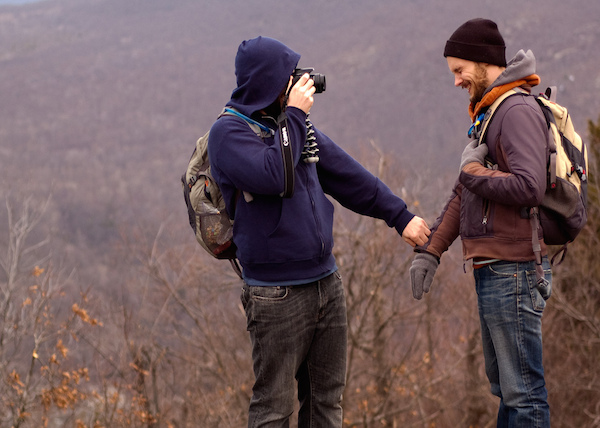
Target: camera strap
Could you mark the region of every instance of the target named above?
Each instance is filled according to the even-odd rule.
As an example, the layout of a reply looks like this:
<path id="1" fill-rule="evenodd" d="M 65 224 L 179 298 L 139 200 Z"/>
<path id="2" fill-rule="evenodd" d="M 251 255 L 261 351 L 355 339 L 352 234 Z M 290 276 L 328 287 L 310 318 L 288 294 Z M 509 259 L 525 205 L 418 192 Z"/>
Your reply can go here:
<path id="1" fill-rule="evenodd" d="M 284 171 L 284 190 L 281 196 L 285 198 L 289 198 L 293 196 L 295 179 L 293 158 L 290 138 L 288 130 L 288 123 L 287 116 L 284 111 L 277 120 L 281 147 Z"/>

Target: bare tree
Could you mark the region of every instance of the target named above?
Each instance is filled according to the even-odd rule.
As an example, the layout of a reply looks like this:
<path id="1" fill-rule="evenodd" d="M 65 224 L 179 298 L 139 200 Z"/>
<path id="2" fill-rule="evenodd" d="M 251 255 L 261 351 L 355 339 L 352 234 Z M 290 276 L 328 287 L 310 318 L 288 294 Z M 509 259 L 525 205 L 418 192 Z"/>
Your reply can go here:
<path id="1" fill-rule="evenodd" d="M 88 369 L 81 366 L 77 367 L 69 357 L 69 352 L 78 332 L 85 325 L 98 325 L 97 321 L 89 316 L 85 308 L 85 293 L 76 302 L 69 302 L 65 297 L 66 286 L 70 281 L 69 275 L 54 267 L 49 254 L 43 254 L 42 250 L 48 242 L 47 238 L 35 240 L 32 236 L 44 215 L 48 200 L 38 206 L 32 198 L 22 201 L 19 213 L 7 197 L 7 243 L 1 247 L 0 265 L 4 279 L 0 283 L 0 382 L 0 426 L 21 427 L 46 426 L 71 417 L 77 407 L 86 397 L 82 383 L 88 378 Z"/>
<path id="2" fill-rule="evenodd" d="M 494 402 L 489 396 L 482 370 L 483 366 L 473 278 L 462 273 L 463 261 L 454 247 L 444 257 L 444 262 L 437 271 L 433 290 L 420 301 L 413 301 L 408 273 L 413 254 L 398 236 L 380 221 L 344 213 L 337 218 L 335 228 L 336 254 L 347 292 L 349 331 L 348 377 L 344 401 L 345 423 L 348 427 L 411 426 L 482 426 L 495 418 L 493 410 Z M 432 194 L 441 195 L 446 191 L 447 183 L 423 180 L 427 174 L 403 176 L 394 169 L 395 175 L 390 177 L 389 160 L 376 149 L 376 174 L 398 191 L 414 211 L 425 217 L 426 204 L 436 204 Z M 431 209 L 437 214 L 437 206 Z"/>
<path id="3" fill-rule="evenodd" d="M 121 293 L 105 301 L 106 313 L 112 314 L 105 327 L 105 335 L 86 338 L 102 357 L 97 366 L 98 378 L 102 380 L 99 410 L 95 420 L 103 426 L 122 427 L 136 426 L 149 428 L 202 425 L 208 427 L 243 425 L 249 402 L 252 376 L 249 343 L 245 329 L 245 320 L 239 302 L 239 280 L 227 263 L 210 260 L 194 241 L 183 245 L 170 245 L 165 233 L 170 226 L 165 222 L 153 236 L 131 228 L 123 235 L 123 246 L 115 251 L 115 265 L 129 265 L 129 270 L 121 279 Z"/>

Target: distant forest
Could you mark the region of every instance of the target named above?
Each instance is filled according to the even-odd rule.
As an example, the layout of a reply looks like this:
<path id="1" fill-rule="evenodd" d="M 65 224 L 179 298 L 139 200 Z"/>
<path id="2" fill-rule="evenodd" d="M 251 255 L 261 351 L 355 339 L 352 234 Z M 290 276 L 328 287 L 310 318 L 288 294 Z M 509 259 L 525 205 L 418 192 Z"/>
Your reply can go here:
<path id="1" fill-rule="evenodd" d="M 436 218 L 454 180 L 469 123 L 466 92 L 455 88 L 441 52 L 446 39 L 458 25 L 476 14 L 494 19 L 505 36 L 509 58 L 522 48 L 534 51 L 542 81 L 539 90 L 554 84 L 591 152 L 590 221 L 582 236 L 570 247 L 565 263 L 555 269 L 555 287 L 544 317 L 544 354 L 554 427 L 600 427 L 600 276 L 595 252 L 600 236 L 597 183 L 600 113 L 599 2 L 437 0 L 364 2 L 357 0 L 281 2 L 166 0 L 46 0 L 35 3 L 0 6 L 0 193 L 3 204 L 0 213 L 0 427 L 242 427 L 252 387 L 250 347 L 239 299 L 240 282 L 227 263 L 214 260 L 198 247 L 187 222 L 180 181 L 196 139 L 207 130 L 235 87 L 233 60 L 240 41 L 261 34 L 277 38 L 302 54 L 301 63 L 327 75 L 327 91 L 317 95 L 310 119 L 385 182 L 431 224 Z M 407 274 L 413 252 L 383 223 L 355 216 L 338 206 L 336 210 L 336 258 L 346 286 L 350 329 L 348 387 L 344 398 L 345 426 L 493 427 L 497 402 L 489 392 L 483 365 L 475 296 L 471 276 L 464 273 L 459 242 L 444 256 L 431 294 L 421 302 L 413 301 Z"/>

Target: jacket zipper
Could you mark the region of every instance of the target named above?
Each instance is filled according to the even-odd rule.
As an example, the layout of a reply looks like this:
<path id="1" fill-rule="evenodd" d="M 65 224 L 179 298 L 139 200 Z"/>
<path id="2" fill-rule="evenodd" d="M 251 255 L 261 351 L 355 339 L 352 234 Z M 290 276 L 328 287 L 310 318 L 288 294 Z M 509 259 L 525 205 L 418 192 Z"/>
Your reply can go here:
<path id="1" fill-rule="evenodd" d="M 310 179 L 308 171 L 304 170 L 306 184 L 307 192 L 311 202 L 311 206 L 317 229 L 316 232 L 321 244 L 321 249 L 320 256 L 322 259 L 324 254 L 325 248 L 325 241 L 320 231 L 320 222 L 318 217 L 316 213 L 316 208 L 315 203 L 312 192 L 312 189 L 310 185 Z"/>
<path id="2" fill-rule="evenodd" d="M 482 224 L 484 226 L 483 229 L 484 233 L 487 233 L 487 226 L 489 217 L 490 209 L 490 202 L 487 198 L 484 201 L 484 206 Z"/>

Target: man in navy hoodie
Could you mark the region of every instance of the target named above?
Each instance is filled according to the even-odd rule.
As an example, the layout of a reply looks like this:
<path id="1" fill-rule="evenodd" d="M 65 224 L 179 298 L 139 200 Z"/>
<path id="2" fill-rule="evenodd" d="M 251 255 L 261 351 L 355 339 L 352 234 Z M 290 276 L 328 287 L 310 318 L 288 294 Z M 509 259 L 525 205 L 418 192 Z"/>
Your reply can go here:
<path id="1" fill-rule="evenodd" d="M 234 239 L 244 278 L 242 299 L 253 349 L 252 353 L 255 379 L 249 413 L 248 427 L 287 427 L 294 407 L 295 379 L 298 383 L 299 427 L 342 427 L 341 397 L 345 386 L 347 321 L 344 291 L 333 254 L 333 204 L 326 198 L 327 194 L 352 211 L 383 220 L 413 246 L 426 244 L 430 232 L 425 221 L 409 212 L 405 202 L 314 126 L 319 162 L 307 162 L 303 153 L 307 132 L 307 116 L 313 103 L 314 83 L 306 73 L 292 87 L 292 76 L 301 56 L 272 38 L 259 37 L 240 43 L 235 61 L 237 86 L 227 104 L 243 116 L 226 115 L 219 118 L 211 128 L 209 140 L 209 154 L 212 172 L 223 193 L 229 214 L 235 216 Z M 285 117 L 293 157 L 294 191 L 291 197 L 280 197 L 284 190 L 284 164 L 278 123 Z M 257 121 L 269 134 L 261 139 L 248 125 L 247 120 Z"/>

